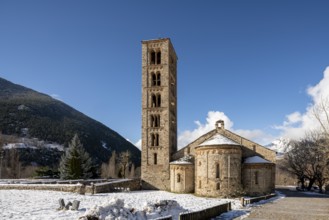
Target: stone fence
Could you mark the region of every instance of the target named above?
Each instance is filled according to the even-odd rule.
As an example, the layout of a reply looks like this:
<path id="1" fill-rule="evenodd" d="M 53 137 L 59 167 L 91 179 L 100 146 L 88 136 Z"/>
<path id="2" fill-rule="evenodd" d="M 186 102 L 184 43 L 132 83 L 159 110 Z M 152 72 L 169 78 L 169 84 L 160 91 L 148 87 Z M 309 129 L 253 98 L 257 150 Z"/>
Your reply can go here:
<path id="1" fill-rule="evenodd" d="M 140 183 L 141 185 L 140 179 L 123 179 L 125 180 L 120 180 L 109 182 L 104 183 L 100 183 L 92 184 L 88 186 L 86 186 L 86 193 L 94 194 L 101 193 L 115 192 L 130 191 L 134 191 L 142 189 Z"/>
<path id="2" fill-rule="evenodd" d="M 231 203 L 226 203 L 216 206 L 212 207 L 202 210 L 193 212 L 183 213 L 179 215 L 179 220 L 185 220 L 204 219 L 210 219 L 220 215 L 231 210 Z"/>
<path id="3" fill-rule="evenodd" d="M 124 179 L 120 180 L 107 180 L 111 182 L 104 182 L 104 180 L 87 180 L 89 181 L 81 180 L 55 181 L 56 182 L 34 182 L 36 181 L 28 182 L 14 183 L 4 184 L 0 184 L 0 189 L 7 190 L 11 189 L 26 190 L 46 190 L 55 191 L 70 192 L 82 194 L 88 193 L 92 194 L 99 193 L 103 193 L 121 191 L 127 191 L 140 190 L 140 179 Z"/>
<path id="4" fill-rule="evenodd" d="M 274 193 L 272 194 L 271 194 L 263 196 L 250 198 L 246 198 L 242 197 L 241 200 L 241 204 L 242 206 L 246 206 L 246 205 L 261 201 L 262 200 L 266 200 L 274 197 L 277 195 Z"/>
<path id="5" fill-rule="evenodd" d="M 0 190 L 8 190 L 12 189 L 23 190 L 48 190 L 53 191 L 72 192 L 82 194 L 84 194 L 85 190 L 85 186 L 82 184 L 1 184 L 0 186 Z"/>

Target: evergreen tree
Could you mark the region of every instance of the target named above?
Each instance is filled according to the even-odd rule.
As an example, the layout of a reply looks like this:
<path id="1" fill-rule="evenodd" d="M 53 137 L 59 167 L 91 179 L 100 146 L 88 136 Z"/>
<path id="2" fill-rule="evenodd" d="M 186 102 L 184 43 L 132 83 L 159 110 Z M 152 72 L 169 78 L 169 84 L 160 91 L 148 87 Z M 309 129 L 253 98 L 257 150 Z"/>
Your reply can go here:
<path id="1" fill-rule="evenodd" d="M 63 179 L 79 179 L 81 178 L 86 179 L 91 177 L 92 175 L 92 161 L 89 155 L 84 149 L 82 144 L 81 143 L 77 134 L 75 134 L 73 138 L 69 144 L 69 148 L 67 149 L 65 153 L 62 157 L 60 163 L 59 172 L 60 170 L 60 178 Z"/>

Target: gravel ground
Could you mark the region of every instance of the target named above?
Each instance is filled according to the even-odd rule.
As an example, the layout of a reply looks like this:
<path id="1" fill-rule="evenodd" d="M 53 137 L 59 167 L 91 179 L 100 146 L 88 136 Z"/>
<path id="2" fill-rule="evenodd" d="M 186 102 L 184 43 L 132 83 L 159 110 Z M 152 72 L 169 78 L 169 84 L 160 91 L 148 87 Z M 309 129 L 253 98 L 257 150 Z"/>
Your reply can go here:
<path id="1" fill-rule="evenodd" d="M 287 196 L 285 198 L 273 201 L 273 202 L 251 208 L 251 213 L 247 216 L 236 218 L 237 219 L 245 219 L 249 220 L 258 219 L 264 219 L 287 220 L 301 220 L 305 219 L 310 220 L 310 219 L 315 220 L 329 220 L 329 195 L 325 195 L 313 193 L 301 192 L 296 192 L 293 188 L 283 187 L 275 189 Z"/>

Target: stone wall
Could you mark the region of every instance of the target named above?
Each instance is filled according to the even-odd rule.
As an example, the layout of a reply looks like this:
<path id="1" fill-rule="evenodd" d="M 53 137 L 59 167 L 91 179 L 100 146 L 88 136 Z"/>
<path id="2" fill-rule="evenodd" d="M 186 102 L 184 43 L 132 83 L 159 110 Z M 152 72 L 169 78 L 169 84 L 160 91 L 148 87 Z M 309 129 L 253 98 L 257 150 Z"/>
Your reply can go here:
<path id="1" fill-rule="evenodd" d="M 215 197 L 230 196 L 234 196 L 240 194 L 242 189 L 241 184 L 241 155 L 242 155 L 240 146 L 232 145 L 220 145 L 216 146 L 204 146 L 196 148 L 195 173 L 195 194 L 202 196 Z"/>
<path id="2" fill-rule="evenodd" d="M 75 184 L 0 184 L 0 190 L 18 189 L 19 190 L 46 190 L 55 191 L 70 192 L 82 194 L 89 193 L 89 194 L 104 193 L 120 191 L 133 191 L 141 189 L 141 183 L 140 179 L 124 179 L 120 180 L 115 180 L 110 182 L 96 183 L 91 183 L 91 185 L 87 185 L 79 183 Z"/>
<path id="3" fill-rule="evenodd" d="M 68 185 L 64 184 L 3 184 L 5 185 L 0 185 L 0 190 L 8 190 L 12 189 L 23 190 L 48 190 L 53 191 L 72 192 L 82 194 L 86 193 L 85 192 L 85 185 L 81 184 L 72 184 Z"/>
<path id="4" fill-rule="evenodd" d="M 253 196 L 265 195 L 274 192 L 275 186 L 275 164 L 243 164 L 242 173 L 242 181 L 245 193 L 248 195 Z"/>
<path id="5" fill-rule="evenodd" d="M 91 184 L 93 185 L 86 186 L 86 193 L 92 194 L 103 193 L 115 192 L 122 191 L 133 191 L 140 190 L 141 188 L 141 183 L 140 179 L 125 179 L 123 180 L 119 180 L 111 182 L 103 183 Z"/>
<path id="6" fill-rule="evenodd" d="M 170 169 L 171 175 L 170 173 L 171 187 L 171 192 L 182 193 L 193 193 L 194 191 L 194 164 L 170 164 Z"/>

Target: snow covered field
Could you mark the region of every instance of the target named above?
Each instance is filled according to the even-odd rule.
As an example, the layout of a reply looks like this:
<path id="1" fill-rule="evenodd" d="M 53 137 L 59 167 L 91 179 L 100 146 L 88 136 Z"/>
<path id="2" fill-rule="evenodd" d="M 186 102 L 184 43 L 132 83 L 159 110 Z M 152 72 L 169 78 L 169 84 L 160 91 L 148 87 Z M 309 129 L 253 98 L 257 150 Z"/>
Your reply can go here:
<path id="1" fill-rule="evenodd" d="M 205 198 L 199 197 L 189 194 L 176 194 L 163 191 L 144 191 L 113 193 L 108 193 L 92 195 L 81 195 L 72 193 L 49 191 L 15 190 L 0 190 L 0 220 L 11 219 L 42 220 L 51 219 L 77 219 L 81 216 L 98 210 L 103 212 L 110 211 L 118 212 L 127 210 L 146 211 L 147 219 L 154 219 L 161 216 L 173 215 L 174 219 L 178 219 L 179 213 L 187 211 L 194 211 L 214 206 L 228 202 L 232 202 L 232 209 L 240 209 L 241 205 L 239 200 L 227 199 Z M 80 206 L 78 211 L 64 211 L 62 210 L 58 211 L 59 205 L 58 201 L 62 197 L 66 203 L 75 200 L 80 200 Z M 174 200 L 179 204 L 173 203 L 165 209 L 159 210 L 153 205 L 161 200 Z M 116 219 L 108 216 L 106 219 Z M 116 205 L 116 209 L 109 205 Z M 127 219 L 127 217 L 123 217 L 117 219 Z M 120 199 L 124 202 L 123 208 Z M 141 219 L 135 217 L 131 219 Z"/>

